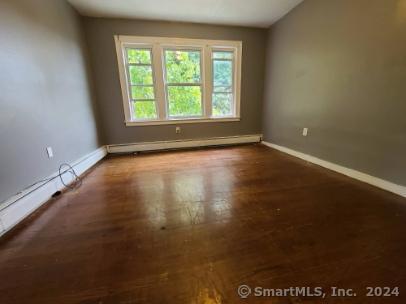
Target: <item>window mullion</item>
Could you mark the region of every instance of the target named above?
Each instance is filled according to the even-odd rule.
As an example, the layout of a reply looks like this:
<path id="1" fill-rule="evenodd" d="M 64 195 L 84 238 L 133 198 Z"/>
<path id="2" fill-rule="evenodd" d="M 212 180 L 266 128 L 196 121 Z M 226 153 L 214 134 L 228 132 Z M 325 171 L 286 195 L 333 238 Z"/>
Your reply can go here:
<path id="1" fill-rule="evenodd" d="M 195 83 L 166 83 L 167 86 L 203 86 L 203 83 L 197 82 Z"/>
<path id="2" fill-rule="evenodd" d="M 123 103 L 125 118 L 125 122 L 126 122 L 131 120 L 130 103 L 130 97 L 129 93 L 130 89 L 128 86 L 127 76 L 126 78 L 127 73 L 126 61 L 123 59 L 126 58 L 125 49 L 121 42 L 120 41 L 118 36 L 114 36 L 115 40 L 116 48 L 119 70 L 120 81 L 122 94 L 123 98 Z"/>
<path id="3" fill-rule="evenodd" d="M 153 69 L 155 74 L 156 96 L 155 96 L 158 108 L 158 116 L 159 120 L 167 120 L 166 105 L 165 89 L 164 80 L 163 67 L 162 52 L 162 48 L 159 44 L 155 44 L 152 49 L 153 57 Z"/>
<path id="4" fill-rule="evenodd" d="M 241 44 L 240 47 L 234 50 L 233 72 L 234 73 L 233 78 L 234 101 L 234 109 L 235 111 L 234 116 L 240 117 L 240 101 L 241 79 L 241 67 L 242 53 Z"/>
<path id="5" fill-rule="evenodd" d="M 212 116 L 212 62 L 211 47 L 207 45 L 203 49 L 203 55 L 204 83 L 203 88 L 204 92 L 203 92 L 204 114 L 204 118 L 208 118 Z"/>

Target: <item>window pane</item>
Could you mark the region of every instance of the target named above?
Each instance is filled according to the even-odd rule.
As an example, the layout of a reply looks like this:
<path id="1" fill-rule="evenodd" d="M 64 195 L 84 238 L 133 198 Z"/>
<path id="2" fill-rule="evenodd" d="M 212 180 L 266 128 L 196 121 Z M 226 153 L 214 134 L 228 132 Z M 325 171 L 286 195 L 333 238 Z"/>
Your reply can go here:
<path id="1" fill-rule="evenodd" d="M 145 84 L 143 85 L 153 84 L 152 70 L 151 66 L 129 66 L 130 80 L 131 84 Z"/>
<path id="2" fill-rule="evenodd" d="M 133 103 L 133 109 L 134 117 L 137 119 L 153 119 L 157 117 L 155 102 L 153 101 L 138 101 Z"/>
<path id="3" fill-rule="evenodd" d="M 151 64 L 151 53 L 149 49 L 127 49 L 128 62 L 132 64 Z"/>
<path id="4" fill-rule="evenodd" d="M 215 51 L 217 52 L 213 52 L 213 58 L 216 59 L 231 59 L 229 60 L 233 59 L 233 52 L 221 51 Z"/>
<path id="5" fill-rule="evenodd" d="M 187 51 L 169 50 L 165 50 L 166 78 L 168 83 L 200 83 L 201 79 L 200 72 L 200 51 Z"/>
<path id="6" fill-rule="evenodd" d="M 133 86 L 131 87 L 132 99 L 154 99 L 154 89 L 153 87 L 141 86 Z"/>
<path id="7" fill-rule="evenodd" d="M 201 93 L 201 86 L 168 86 L 169 108 L 169 116 L 175 117 L 182 116 L 202 116 Z"/>
<path id="8" fill-rule="evenodd" d="M 216 86 L 231 86 L 232 84 L 232 61 L 220 61 L 214 60 L 213 63 L 213 85 Z"/>
<path id="9" fill-rule="evenodd" d="M 229 93 L 230 94 L 224 93 L 214 93 L 212 99 L 212 115 L 215 116 L 228 116 L 232 115 L 232 109 L 233 95 Z"/>

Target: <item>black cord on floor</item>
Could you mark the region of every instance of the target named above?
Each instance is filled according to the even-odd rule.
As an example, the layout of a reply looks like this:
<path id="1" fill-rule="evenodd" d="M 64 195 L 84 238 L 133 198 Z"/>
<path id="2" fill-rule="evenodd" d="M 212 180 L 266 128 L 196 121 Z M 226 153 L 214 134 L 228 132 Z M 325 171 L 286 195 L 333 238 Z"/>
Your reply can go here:
<path id="1" fill-rule="evenodd" d="M 8 203 L 4 206 L 1 205 L 6 201 L 0 202 L 0 210 L 4 209 L 18 201 L 27 195 L 31 193 L 41 187 L 45 184 L 59 177 L 61 181 L 62 184 L 69 189 L 75 189 L 81 186 L 82 184 L 82 180 L 77 174 L 75 170 L 70 164 L 66 163 L 62 163 L 59 168 L 58 173 L 58 174 L 48 178 L 40 180 L 26 187 L 22 190 L 14 195 L 18 195 L 22 193 L 26 190 L 33 187 L 38 184 L 43 183 L 37 187 L 26 193 L 21 197 L 17 198 L 15 201 Z M 67 184 L 63 178 L 63 175 L 68 172 L 74 177 L 74 181 L 72 183 L 68 184 Z M 67 169 L 63 170 L 61 170 L 65 167 L 67 167 Z"/>
<path id="2" fill-rule="evenodd" d="M 74 189 L 80 187 L 82 184 L 82 179 L 77 175 L 75 170 L 74 169 L 70 164 L 64 163 L 60 165 L 59 170 L 59 176 L 61 181 L 64 186 L 70 189 Z M 63 178 L 63 174 L 68 172 L 74 177 L 74 181 L 70 184 L 66 184 Z M 68 167 L 69 169 L 62 172 L 62 168 L 64 167 Z"/>

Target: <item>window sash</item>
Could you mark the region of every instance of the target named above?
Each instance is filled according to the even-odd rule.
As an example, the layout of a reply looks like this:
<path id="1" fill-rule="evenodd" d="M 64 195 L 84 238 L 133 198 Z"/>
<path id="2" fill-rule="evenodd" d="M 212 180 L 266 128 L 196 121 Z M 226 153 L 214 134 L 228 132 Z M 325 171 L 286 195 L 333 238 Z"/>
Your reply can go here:
<path id="1" fill-rule="evenodd" d="M 164 81 L 165 87 L 166 105 L 167 119 L 190 119 L 197 118 L 205 116 L 204 103 L 203 105 L 204 95 L 203 88 L 204 90 L 203 81 L 204 76 L 203 69 L 203 53 L 202 48 L 196 47 L 192 47 L 184 48 L 180 47 L 167 47 L 163 48 L 164 66 Z M 200 82 L 168 82 L 167 56 L 167 51 L 193 52 L 199 52 L 199 70 L 200 74 L 199 76 Z M 200 93 L 201 91 L 200 100 L 200 105 L 201 115 L 170 115 L 170 104 L 169 87 L 200 87 Z"/>
<path id="2" fill-rule="evenodd" d="M 157 106 L 156 97 L 155 75 L 153 65 L 154 58 L 153 57 L 152 47 L 140 47 L 135 46 L 131 47 L 123 47 L 124 60 L 126 67 L 126 73 L 128 93 L 129 98 L 130 116 L 132 121 L 144 121 L 159 120 L 159 110 Z M 131 66 L 138 66 L 145 67 L 143 66 L 151 67 L 152 84 L 133 84 L 131 80 L 131 76 L 130 69 Z M 156 117 L 154 118 L 142 118 L 136 117 L 134 110 L 135 106 L 137 102 L 144 102 L 146 101 L 154 102 Z M 128 59 L 128 50 L 130 49 L 141 50 L 145 50 L 149 51 L 151 63 L 130 63 Z M 132 87 L 153 87 L 154 99 L 142 98 L 133 98 L 132 93 Z"/>
<path id="3" fill-rule="evenodd" d="M 144 101 L 150 102 L 154 102 L 155 111 L 156 115 L 156 117 L 158 117 L 158 111 L 157 104 L 155 100 L 136 100 L 131 102 L 131 106 L 135 108 L 136 104 L 139 102 L 146 102 Z M 140 122 L 151 121 L 157 120 L 157 118 L 138 118 L 137 119 L 136 121 Z M 134 110 L 131 111 L 134 112 Z"/>
<path id="4" fill-rule="evenodd" d="M 172 47 L 166 47 L 162 48 L 163 58 L 163 63 L 164 69 L 163 67 L 164 73 L 164 80 L 165 84 L 176 84 L 168 82 L 168 74 L 166 62 L 167 62 L 166 58 L 167 58 L 166 52 L 169 51 L 191 52 L 199 52 L 200 56 L 199 57 L 199 61 L 200 67 L 199 65 L 200 71 L 200 82 L 182 82 L 180 83 L 187 84 L 196 84 L 200 83 L 200 85 L 203 81 L 203 75 L 202 71 L 203 67 L 203 63 L 202 59 L 203 53 L 202 48 L 197 47 L 191 48 L 193 47 L 183 48 L 180 46 L 176 47 L 176 46 Z"/>
<path id="5" fill-rule="evenodd" d="M 166 84 L 166 88 L 167 104 L 166 102 L 167 115 L 168 119 L 187 119 L 203 117 L 205 116 L 204 114 L 203 93 L 203 86 L 200 84 L 180 84 L 182 85 L 174 84 Z M 199 87 L 201 92 L 200 103 L 201 115 L 189 115 L 185 116 L 179 115 L 170 115 L 170 111 L 169 109 L 170 105 L 169 92 L 169 87 Z"/>
<path id="6" fill-rule="evenodd" d="M 236 55 L 236 51 L 233 49 L 221 49 L 213 48 L 211 51 L 211 55 L 212 77 L 212 93 L 211 91 L 212 96 L 218 94 L 232 94 L 231 103 L 231 113 L 227 115 L 216 115 L 212 114 L 213 117 L 231 117 L 235 116 L 237 111 L 236 104 L 236 93 L 235 95 L 236 87 L 235 85 L 236 81 L 236 60 L 235 62 Z M 219 85 L 215 85 L 215 71 L 214 64 L 216 61 L 225 62 L 231 62 L 231 86 Z M 215 58 L 214 54 L 216 52 L 232 53 L 232 58 Z M 229 87 L 232 89 L 229 91 L 217 91 L 216 88 L 220 88 L 223 87 Z M 213 100 L 212 105 L 213 107 Z"/>

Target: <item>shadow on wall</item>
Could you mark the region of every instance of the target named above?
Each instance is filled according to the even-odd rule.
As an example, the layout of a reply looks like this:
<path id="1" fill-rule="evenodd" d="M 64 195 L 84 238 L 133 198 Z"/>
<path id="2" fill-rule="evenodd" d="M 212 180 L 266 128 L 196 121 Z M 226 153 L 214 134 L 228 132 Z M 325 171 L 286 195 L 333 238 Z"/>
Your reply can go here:
<path id="1" fill-rule="evenodd" d="M 405 131 L 406 93 L 405 88 L 406 56 L 406 0 L 400 0 L 348 0 L 332 1 L 315 0 L 303 2 L 270 28 L 268 39 L 263 126 L 264 140 L 393 182 L 400 185 L 406 185 L 406 165 L 404 158 L 406 151 Z M 302 128 L 310 128 L 308 137 L 302 136 Z"/>
<path id="2" fill-rule="evenodd" d="M 6 199 L 26 186 L 55 172 L 60 163 L 73 161 L 97 149 L 103 142 L 101 127 L 97 119 L 97 109 L 92 89 L 91 75 L 87 55 L 86 45 L 81 24 L 81 18 L 65 0 L 45 0 L 40 2 L 25 0 L 0 1 L 0 41 L 5 41 L 0 50 L 0 89 L 1 93 L 0 136 L 2 141 L 0 157 L 0 201 Z M 45 152 L 46 146 L 53 146 L 54 158 L 48 159 Z"/>
<path id="3" fill-rule="evenodd" d="M 406 0 L 398 0 L 396 11 L 396 19 L 399 24 L 405 24 L 406 22 Z"/>
<path id="4" fill-rule="evenodd" d="M 53 0 L 43 1 L 40 6 L 35 2 L 28 0 L 5 1 L 0 4 L 1 9 L 4 13 L 3 20 L 9 19 L 15 26 L 14 30 L 2 31 L 0 36 L 5 40 L 15 40 L 15 36 L 21 42 L 21 47 L 26 49 L 26 52 L 16 52 L 14 46 L 4 44 L 2 48 L 8 58 L 1 60 L 1 65 L 10 65 L 9 69 L 17 70 L 15 75 L 6 74 L 2 76 L 8 78 L 12 75 L 17 80 L 24 82 L 24 74 L 14 67 L 20 63 L 25 70 L 30 69 L 37 74 L 36 85 L 44 86 L 44 92 L 48 86 L 59 86 L 61 90 L 71 90 L 76 88 L 70 86 L 79 79 L 74 79 L 69 75 L 63 76 L 64 72 L 53 60 L 52 50 L 47 49 L 50 40 L 53 46 L 63 46 L 64 51 L 60 51 L 60 62 L 70 66 L 70 59 L 77 60 L 78 58 L 71 58 L 68 53 L 82 53 L 83 57 L 79 58 L 80 62 L 75 62 L 74 67 L 77 71 L 77 75 L 85 75 L 86 80 L 81 78 L 89 89 L 86 93 L 85 99 L 91 101 L 91 115 L 96 118 L 98 145 L 104 144 L 102 130 L 98 116 L 96 100 L 94 94 L 94 85 L 92 80 L 89 56 L 83 31 L 81 18 L 69 4 L 62 0 L 52 1 L 57 3 L 58 9 L 46 4 Z M 12 115 L 7 115 L 3 112 L 1 122 L 5 128 L 12 118 L 21 114 L 17 112 Z M 26 45 L 43 45 L 42 50 L 35 50 L 36 54 L 30 54 L 30 49 Z M 77 27 L 61 26 L 61 24 L 70 23 L 71 18 L 76 19 Z M 52 73 L 47 73 L 41 68 L 46 65 L 54 67 Z M 26 36 L 24 32 L 28 27 L 30 32 L 35 32 L 30 36 Z M 6 79 L 0 78 L 3 84 L 7 83 Z M 53 96 L 59 98 L 63 96 Z M 20 4 L 15 5 L 16 1 Z"/>

